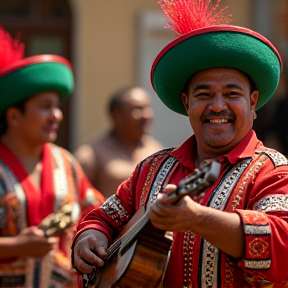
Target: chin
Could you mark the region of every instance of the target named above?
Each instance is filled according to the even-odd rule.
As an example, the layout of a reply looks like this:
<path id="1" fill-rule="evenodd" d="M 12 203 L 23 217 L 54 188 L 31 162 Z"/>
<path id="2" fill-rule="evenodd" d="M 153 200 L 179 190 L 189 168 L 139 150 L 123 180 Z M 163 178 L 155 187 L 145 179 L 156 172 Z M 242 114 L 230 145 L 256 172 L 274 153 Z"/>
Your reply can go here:
<path id="1" fill-rule="evenodd" d="M 226 147 L 230 146 L 233 140 L 234 139 L 217 139 L 213 138 L 215 139 L 204 139 L 204 140 L 207 144 L 209 146 L 217 149 L 218 148 Z"/>
<path id="2" fill-rule="evenodd" d="M 53 132 L 53 134 L 48 135 L 44 138 L 42 139 L 46 142 L 44 143 L 49 143 L 47 142 L 51 143 L 55 142 L 57 138 L 57 134 L 56 136 Z"/>

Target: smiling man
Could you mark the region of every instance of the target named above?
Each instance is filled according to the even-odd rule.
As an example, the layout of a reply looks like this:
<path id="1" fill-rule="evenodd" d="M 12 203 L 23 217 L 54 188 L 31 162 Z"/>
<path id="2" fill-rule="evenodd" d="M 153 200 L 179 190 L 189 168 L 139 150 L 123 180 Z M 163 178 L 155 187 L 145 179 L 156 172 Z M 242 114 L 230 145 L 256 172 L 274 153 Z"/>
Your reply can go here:
<path id="1" fill-rule="evenodd" d="M 184 115 L 188 115 L 194 134 L 176 149 L 166 149 L 149 157 L 138 165 L 131 177 L 120 185 L 115 195 L 106 200 L 100 208 L 90 213 L 80 224 L 72 247 L 74 266 L 83 273 L 92 273 L 94 267 L 103 266 L 107 254 L 111 258 L 110 250 L 106 250 L 127 223 L 135 213 L 145 207 L 151 223 L 161 230 L 173 232 L 173 243 L 168 265 L 159 287 L 159 282 L 149 287 L 179 288 L 184 287 L 202 288 L 215 287 L 288 287 L 288 268 L 286 261 L 288 254 L 288 161 L 282 154 L 263 145 L 253 130 L 253 121 L 256 117 L 256 111 L 268 101 L 277 87 L 282 67 L 282 60 L 277 50 L 266 38 L 252 30 L 220 23 L 224 10 L 217 10 L 219 2 L 209 10 L 209 1 L 158 0 L 170 26 L 181 35 L 164 48 L 154 61 L 151 71 L 151 79 L 154 90 L 165 105 L 175 112 Z M 199 170 L 212 160 L 219 162 L 221 167 L 217 180 L 195 197 L 185 196 L 176 201 L 173 192 L 180 181 L 192 173 L 197 177 Z M 114 278 L 120 287 L 126 274 Z M 145 287 L 140 280 L 135 284 L 127 287 Z M 153 274 L 146 274 L 143 267 L 143 275 L 152 281 Z M 145 239 L 149 238 L 149 231 L 145 230 Z M 150 229 L 150 237 L 155 240 L 155 236 Z M 121 248 L 117 260 L 124 254 Z M 148 239 L 147 249 L 151 247 Z M 163 237 L 162 246 L 166 243 Z"/>

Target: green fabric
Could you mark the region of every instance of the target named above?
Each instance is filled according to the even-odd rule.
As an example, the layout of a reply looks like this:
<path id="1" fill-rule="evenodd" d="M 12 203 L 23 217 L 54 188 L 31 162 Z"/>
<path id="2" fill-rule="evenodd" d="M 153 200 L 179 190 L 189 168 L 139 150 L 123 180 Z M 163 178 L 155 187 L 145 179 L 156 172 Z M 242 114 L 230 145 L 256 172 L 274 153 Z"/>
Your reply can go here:
<path id="1" fill-rule="evenodd" d="M 74 86 L 74 80 L 72 72 L 68 66 L 61 63 L 53 62 L 45 62 L 43 63 L 38 63 L 29 65 L 14 71 L 0 78 L 0 112 L 2 112 L 12 105 L 17 103 L 34 95 L 46 91 L 57 91 L 62 102 L 73 90 Z"/>
<path id="2" fill-rule="evenodd" d="M 268 45 L 252 35 L 238 32 L 220 31 L 197 35 L 184 40 L 170 49 L 161 57 L 152 73 L 151 81 L 155 91 L 166 106 L 178 113 L 187 115 L 180 96 L 186 83 L 192 75 L 202 70 L 211 68 L 226 67 L 238 69 L 249 75 L 256 84 L 260 94 L 258 103 L 256 109 L 258 109 L 266 103 L 274 93 L 278 84 L 281 71 L 281 67 L 280 62 L 276 54 Z"/>

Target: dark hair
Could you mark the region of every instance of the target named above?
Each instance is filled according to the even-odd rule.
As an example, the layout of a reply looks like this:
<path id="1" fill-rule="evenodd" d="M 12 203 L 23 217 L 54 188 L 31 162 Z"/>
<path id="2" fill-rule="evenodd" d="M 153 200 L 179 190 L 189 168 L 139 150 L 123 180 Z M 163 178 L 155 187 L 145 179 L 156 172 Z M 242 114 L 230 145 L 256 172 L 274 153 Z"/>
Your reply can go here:
<path id="1" fill-rule="evenodd" d="M 111 94 L 110 99 L 108 105 L 108 111 L 111 115 L 115 109 L 116 108 L 121 107 L 121 106 L 123 103 L 123 99 L 127 92 L 131 91 L 133 89 L 138 87 L 136 86 L 128 85 L 130 86 L 125 86 L 117 90 Z"/>
<path id="2" fill-rule="evenodd" d="M 258 90 L 256 83 L 253 81 L 251 77 L 244 72 L 240 71 L 244 74 L 245 74 L 248 79 L 250 83 L 250 93 L 251 93 Z M 191 80 L 196 73 L 192 75 L 186 82 L 182 91 L 183 93 L 188 94 L 188 87 Z"/>
<path id="3" fill-rule="evenodd" d="M 17 109 L 21 112 L 24 113 L 25 111 L 25 106 L 27 99 L 25 99 L 21 101 L 12 105 L 5 110 L 4 112 L 0 112 L 0 137 L 4 135 L 7 131 L 8 129 L 8 125 L 6 117 L 7 111 L 9 108 L 13 107 Z"/>

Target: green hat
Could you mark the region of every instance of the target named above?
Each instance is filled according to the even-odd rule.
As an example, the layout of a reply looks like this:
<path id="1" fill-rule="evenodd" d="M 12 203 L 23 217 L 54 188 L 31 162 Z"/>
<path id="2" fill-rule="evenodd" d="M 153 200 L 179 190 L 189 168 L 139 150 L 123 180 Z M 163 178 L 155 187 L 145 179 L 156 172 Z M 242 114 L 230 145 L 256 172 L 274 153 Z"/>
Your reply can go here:
<path id="1" fill-rule="evenodd" d="M 73 90 L 74 86 L 74 80 L 71 65 L 67 59 L 57 55 L 48 55 L 44 54 L 21 59 L 12 63 L 4 68 L 0 69 L 0 112 L 4 111 L 9 107 L 36 94 L 47 91 L 54 91 L 58 93 L 61 101 L 65 99 Z"/>
<path id="2" fill-rule="evenodd" d="M 153 88 L 164 104 L 172 110 L 180 114 L 187 115 L 186 111 L 180 97 L 186 83 L 194 74 L 202 70 L 213 68 L 232 68 L 240 70 L 249 76 L 255 83 L 259 92 L 259 98 L 256 109 L 262 107 L 271 97 L 274 93 L 278 85 L 280 74 L 282 70 L 282 61 L 279 53 L 270 41 L 263 36 L 249 29 L 230 25 L 216 25 L 207 27 L 200 28 L 179 37 L 166 46 L 159 54 L 156 58 L 152 66 L 150 78 Z"/>

